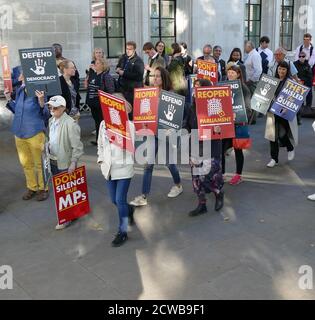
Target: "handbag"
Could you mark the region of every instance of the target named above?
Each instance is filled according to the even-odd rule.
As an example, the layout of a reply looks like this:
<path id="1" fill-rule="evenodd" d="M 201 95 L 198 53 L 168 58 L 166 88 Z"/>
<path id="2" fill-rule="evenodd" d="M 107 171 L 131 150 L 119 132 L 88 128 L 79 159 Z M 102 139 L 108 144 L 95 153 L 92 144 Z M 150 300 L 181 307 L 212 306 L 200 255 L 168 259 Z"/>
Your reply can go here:
<path id="1" fill-rule="evenodd" d="M 233 148 L 236 149 L 242 150 L 246 149 L 250 149 L 252 146 L 252 139 L 250 138 L 234 138 L 233 141 Z"/>
<path id="2" fill-rule="evenodd" d="M 236 125 L 235 127 L 235 131 L 236 135 L 234 139 L 233 137 L 233 148 L 236 149 L 250 149 L 252 145 L 252 139 L 250 138 L 249 129 L 247 125 L 241 126 L 243 125 Z"/>

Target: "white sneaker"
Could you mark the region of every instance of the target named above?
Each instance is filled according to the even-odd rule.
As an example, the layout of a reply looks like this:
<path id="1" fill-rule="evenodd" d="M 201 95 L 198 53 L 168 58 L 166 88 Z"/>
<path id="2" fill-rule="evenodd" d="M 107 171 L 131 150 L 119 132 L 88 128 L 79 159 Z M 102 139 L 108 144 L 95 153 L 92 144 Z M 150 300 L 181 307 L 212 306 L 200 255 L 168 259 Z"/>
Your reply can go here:
<path id="1" fill-rule="evenodd" d="M 71 223 L 72 222 L 67 222 L 63 224 L 60 224 L 58 223 L 55 228 L 55 230 L 59 231 L 64 229 L 68 227 Z"/>
<path id="2" fill-rule="evenodd" d="M 148 198 L 144 198 L 142 194 L 141 196 L 136 197 L 133 201 L 130 202 L 130 205 L 137 207 L 146 206 L 148 204 L 147 199 Z"/>
<path id="3" fill-rule="evenodd" d="M 95 135 L 96 137 L 96 130 L 95 130 L 91 132 L 91 135 Z"/>
<path id="4" fill-rule="evenodd" d="M 309 196 L 308 197 L 307 199 L 311 201 L 315 201 L 315 194 L 313 194 Z"/>
<path id="5" fill-rule="evenodd" d="M 271 159 L 271 160 L 267 165 L 268 168 L 273 168 L 279 164 L 273 159 Z"/>
<path id="6" fill-rule="evenodd" d="M 288 153 L 288 160 L 290 161 L 294 160 L 295 156 L 295 151 L 294 150 L 289 152 Z"/>
<path id="7" fill-rule="evenodd" d="M 175 198 L 181 194 L 182 192 L 183 194 L 183 189 L 182 185 L 178 186 L 173 186 L 170 191 L 168 195 L 169 198 Z"/>

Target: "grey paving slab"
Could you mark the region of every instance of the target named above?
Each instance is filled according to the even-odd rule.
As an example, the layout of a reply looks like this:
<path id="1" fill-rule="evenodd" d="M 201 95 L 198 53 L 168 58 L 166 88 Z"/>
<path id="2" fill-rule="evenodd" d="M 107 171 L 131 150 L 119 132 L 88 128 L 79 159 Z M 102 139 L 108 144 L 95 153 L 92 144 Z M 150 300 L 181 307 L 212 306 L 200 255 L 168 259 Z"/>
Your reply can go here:
<path id="1" fill-rule="evenodd" d="M 16 281 L 13 281 L 13 288 L 8 290 L 0 290 L 0 301 L 3 300 L 31 300 L 32 298 L 29 294 L 18 285 Z"/>
<path id="2" fill-rule="evenodd" d="M 129 240 L 121 249 L 112 248 L 110 244 L 117 229 L 118 215 L 110 201 L 104 179 L 96 162 L 96 148 L 89 144 L 95 137 L 89 135 L 93 128 L 93 121 L 88 117 L 83 117 L 81 122 L 85 151 L 82 161 L 87 165 L 89 189 L 92 213 L 61 232 L 55 232 L 56 218 L 52 194 L 48 201 L 41 203 L 35 201 L 23 202 L 20 198 L 24 191 L 24 177 L 17 157 L 13 138 L 6 125 L 0 125 L 0 174 L 2 178 L 0 185 L 0 265 L 11 264 L 14 272 L 14 291 L 0 291 L 0 299 L 213 299 L 314 299 L 314 291 L 306 292 L 298 288 L 299 267 L 306 264 L 315 268 L 315 227 L 314 216 L 315 203 L 306 200 L 307 194 L 315 192 L 314 147 L 314 134 L 311 128 L 312 120 L 304 120 L 301 130 L 301 143 L 297 150 L 295 160 L 288 165 L 285 151 L 281 150 L 281 165 L 273 170 L 264 167 L 269 160 L 269 143 L 263 139 L 264 120 L 259 118 L 257 126 L 250 127 L 255 147 L 245 153 L 244 183 L 236 187 L 225 185 L 225 206 L 221 213 L 214 212 L 214 200 L 212 194 L 208 198 L 209 213 L 194 219 L 188 217 L 188 212 L 196 206 L 197 202 L 192 190 L 189 168 L 180 166 L 184 192 L 178 199 L 167 199 L 167 193 L 173 184 L 167 167 L 159 166 L 155 167 L 149 206 L 137 210 L 135 214 L 136 226 L 130 227 Z M 136 166 L 136 174 L 131 184 L 129 199 L 140 194 L 143 168 Z M 231 177 L 235 167 L 233 153 L 227 160 L 227 178 Z"/>
<path id="3" fill-rule="evenodd" d="M 209 288 L 216 292 L 216 295 L 220 298 L 228 300 L 241 300 L 245 299 L 256 300 L 268 300 L 279 299 L 282 297 L 273 286 L 273 282 L 266 276 L 248 267 L 244 266 L 240 266 L 220 276 L 209 283 Z"/>
<path id="4" fill-rule="evenodd" d="M 32 296 L 33 299 L 58 299 L 56 300 L 73 299 L 103 299 L 114 300 L 122 298 L 113 287 L 110 287 L 107 283 L 86 270 L 78 264 L 71 262 L 67 262 L 59 259 L 53 262 L 39 264 L 30 268 L 23 273 L 16 275 L 16 278 L 22 288 L 27 288 L 28 293 Z"/>

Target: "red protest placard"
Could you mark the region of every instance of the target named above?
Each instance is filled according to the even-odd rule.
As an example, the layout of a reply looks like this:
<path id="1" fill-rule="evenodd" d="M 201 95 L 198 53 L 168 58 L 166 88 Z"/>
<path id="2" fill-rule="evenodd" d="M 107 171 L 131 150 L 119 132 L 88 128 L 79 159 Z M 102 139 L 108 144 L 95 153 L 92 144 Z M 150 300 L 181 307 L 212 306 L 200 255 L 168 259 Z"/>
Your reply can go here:
<path id="1" fill-rule="evenodd" d="M 214 84 L 216 84 L 218 81 L 218 67 L 216 63 L 212 63 L 212 62 L 199 59 L 197 61 L 197 78 L 200 79 L 205 79 L 209 80 Z"/>
<path id="2" fill-rule="evenodd" d="M 107 135 L 109 140 L 116 145 L 121 148 L 129 151 L 134 153 L 134 147 L 129 125 L 129 122 L 125 104 L 125 101 L 114 96 L 106 93 L 102 91 L 99 91 L 99 97 L 106 128 Z"/>
<path id="3" fill-rule="evenodd" d="M 88 196 L 87 184 L 85 167 L 80 167 L 71 174 L 66 173 L 62 173 L 53 177 L 53 185 L 55 200 L 57 215 L 59 224 L 63 224 L 74 220 L 79 218 L 89 213 L 90 211 Z"/>
<path id="4" fill-rule="evenodd" d="M 159 89 L 151 87 L 149 88 L 136 88 L 134 91 L 134 104 L 133 121 L 138 135 L 155 135 L 157 131 L 157 122 L 159 99 Z"/>
<path id="5" fill-rule="evenodd" d="M 8 46 L 2 46 L 1 48 L 2 66 L 3 76 L 4 84 L 4 88 L 5 90 L 9 90 L 9 92 L 12 92 L 12 87 L 11 70 L 9 64 L 9 55 Z"/>
<path id="6" fill-rule="evenodd" d="M 229 138 L 235 138 L 235 133 L 234 118 L 232 104 L 232 92 L 229 86 L 217 86 L 212 87 L 201 87 L 195 88 L 196 96 L 196 104 L 198 121 L 199 139 L 202 140 L 213 140 Z"/>

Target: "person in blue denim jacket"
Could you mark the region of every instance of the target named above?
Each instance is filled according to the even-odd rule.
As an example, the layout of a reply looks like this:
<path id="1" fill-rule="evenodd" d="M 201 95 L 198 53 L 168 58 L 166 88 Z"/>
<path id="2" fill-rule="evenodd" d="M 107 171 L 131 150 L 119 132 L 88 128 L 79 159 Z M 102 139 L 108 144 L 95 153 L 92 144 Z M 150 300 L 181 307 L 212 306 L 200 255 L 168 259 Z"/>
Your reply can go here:
<path id="1" fill-rule="evenodd" d="M 29 200 L 36 196 L 36 200 L 41 201 L 48 199 L 48 191 L 47 186 L 45 189 L 42 170 L 41 153 L 44 148 L 46 125 L 50 116 L 49 110 L 45 104 L 45 96 L 43 91 L 36 91 L 36 97 L 29 97 L 26 90 L 24 80 L 23 74 L 20 74 L 19 80 L 23 84 L 17 88 L 15 100 L 12 99 L 10 93 L 7 91 L 4 92 L 8 102 L 7 107 L 14 115 L 12 127 L 12 131 L 15 136 L 15 142 L 20 162 L 23 168 L 26 180 L 27 190 L 23 196 L 23 200 Z"/>

